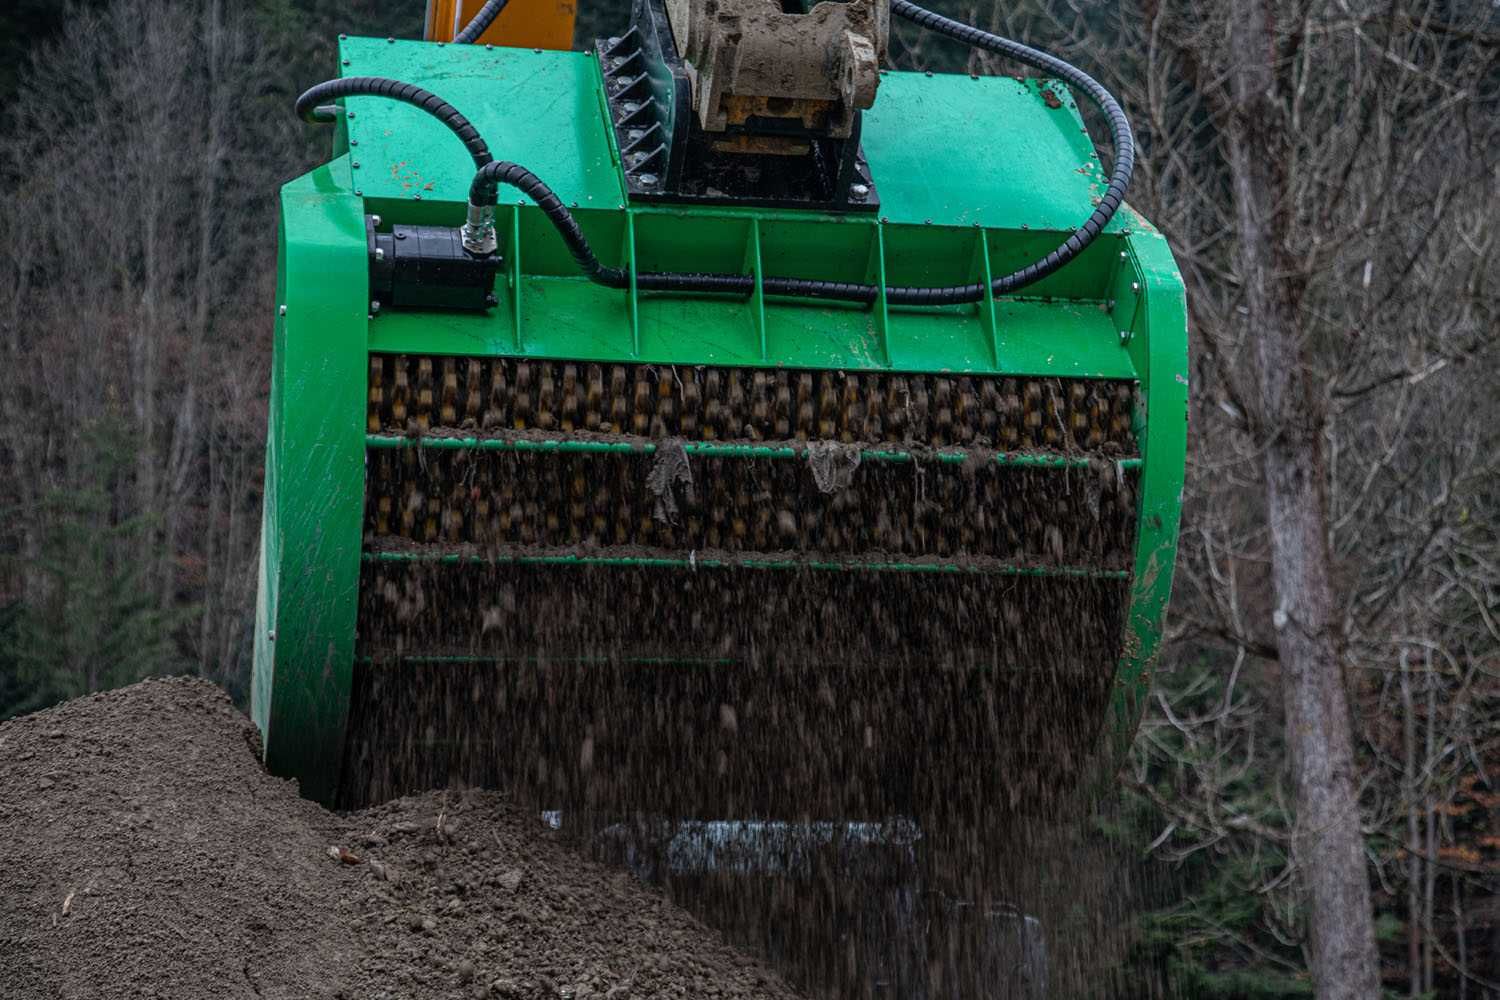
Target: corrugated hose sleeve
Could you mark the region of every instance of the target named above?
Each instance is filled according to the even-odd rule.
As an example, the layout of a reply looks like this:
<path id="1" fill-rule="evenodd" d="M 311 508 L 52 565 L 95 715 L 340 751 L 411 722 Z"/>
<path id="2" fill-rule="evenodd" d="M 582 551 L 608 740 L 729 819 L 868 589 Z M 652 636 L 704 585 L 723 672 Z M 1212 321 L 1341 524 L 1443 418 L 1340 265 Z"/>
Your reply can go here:
<path id="1" fill-rule="evenodd" d="M 1054 56 L 936 14 L 905 0 L 892 0 L 893 12 L 927 29 L 1037 68 L 1074 86 L 1103 111 L 1108 121 L 1114 148 L 1114 162 L 1108 188 L 1084 223 L 1056 248 L 1036 262 L 993 281 L 990 289 L 994 295 L 1009 295 L 1053 273 L 1074 259 L 1103 231 L 1122 204 L 1135 164 L 1135 139 L 1127 116 L 1108 90 L 1079 69 Z M 475 178 L 470 195 L 471 204 L 494 206 L 499 183 L 515 187 L 536 202 L 562 237 L 584 274 L 598 283 L 621 289 L 630 283 L 627 271 L 601 265 L 570 212 L 544 182 L 520 165 L 501 161 L 483 167 Z M 752 275 L 679 272 L 641 272 L 636 275 L 636 286 L 643 290 L 748 294 L 755 288 Z M 765 294 L 869 303 L 878 297 L 879 287 L 868 284 L 766 276 L 762 282 Z M 889 286 L 886 290 L 887 301 L 897 305 L 945 305 L 980 301 L 986 292 L 983 282 L 950 286 Z"/>
<path id="2" fill-rule="evenodd" d="M 469 152 L 477 169 L 483 168 L 494 160 L 487 144 L 473 124 L 453 106 L 435 94 L 415 85 L 383 77 L 350 77 L 317 84 L 302 94 L 296 102 L 296 113 L 304 120 L 311 123 L 327 123 L 334 119 L 321 109 L 325 103 L 353 96 L 367 96 L 387 98 L 414 106 L 434 117 L 462 141 Z"/>
<path id="3" fill-rule="evenodd" d="M 473 206 L 495 206 L 499 184 L 514 187 L 533 200 L 557 230 L 584 274 L 595 282 L 618 289 L 630 285 L 627 271 L 601 264 L 571 213 L 541 179 L 517 163 L 494 161 L 485 142 L 469 120 L 440 97 L 414 85 L 379 77 L 356 77 L 325 82 L 308 90 L 297 101 L 298 116 L 312 123 L 332 120 L 319 108 L 325 102 L 351 96 L 379 96 L 411 104 L 434 116 L 463 141 L 478 168 L 469 195 Z M 1051 274 L 1078 256 L 1106 227 L 1123 202 L 1134 168 L 1135 144 L 1130 122 L 1114 97 L 1090 76 L 1057 57 L 947 18 L 905 0 L 892 0 L 892 12 L 922 27 L 1037 68 L 1082 91 L 1107 117 L 1114 147 L 1114 162 L 1107 190 L 1082 225 L 1061 244 L 1038 261 L 991 282 L 994 295 L 1011 294 Z M 747 294 L 754 290 L 753 275 L 680 272 L 641 272 L 636 275 L 636 287 L 645 290 Z M 877 285 L 771 276 L 762 279 L 765 294 L 869 303 L 879 296 Z M 948 286 L 887 286 L 887 302 L 898 305 L 942 305 L 980 301 L 986 292 L 983 283 Z M 482 33 L 505 6 L 506 0 L 491 0 L 455 40 L 468 41 Z"/>
<path id="4" fill-rule="evenodd" d="M 506 7 L 508 0 L 488 0 L 481 9 L 474 17 L 452 40 L 457 44 L 472 44 L 477 41 Z"/>
<path id="5" fill-rule="evenodd" d="M 513 187 L 532 199 L 550 220 L 584 274 L 598 283 L 617 288 L 628 286 L 628 274 L 622 269 L 605 267 L 597 258 L 574 218 L 548 185 L 526 168 L 510 161 L 495 161 L 483 167 L 476 174 L 470 188 L 469 200 L 472 205 L 487 207 L 496 205 L 499 184 Z"/>
<path id="6" fill-rule="evenodd" d="M 926 29 L 1031 66 L 1063 81 L 1081 92 L 1106 115 L 1113 145 L 1114 162 L 1107 190 L 1083 224 L 1058 247 L 1038 261 L 992 282 L 994 295 L 1009 294 L 1052 273 L 1076 257 L 1103 231 L 1123 202 L 1135 165 L 1135 139 L 1128 117 L 1110 92 L 1086 73 L 1055 56 L 931 12 L 907 0 L 892 0 L 892 12 Z M 908 293 L 933 292 L 932 302 L 975 301 L 947 297 L 954 289 L 902 289 Z M 920 304 L 921 295 L 904 300 L 903 304 Z"/>

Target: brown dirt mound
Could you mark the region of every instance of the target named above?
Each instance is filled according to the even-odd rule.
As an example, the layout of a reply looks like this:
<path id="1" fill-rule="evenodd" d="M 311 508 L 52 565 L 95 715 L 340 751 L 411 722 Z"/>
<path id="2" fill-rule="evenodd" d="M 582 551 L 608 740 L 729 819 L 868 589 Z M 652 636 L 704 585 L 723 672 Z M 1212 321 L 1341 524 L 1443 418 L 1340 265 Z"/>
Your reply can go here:
<path id="1" fill-rule="evenodd" d="M 796 996 L 776 975 L 720 942 L 717 935 L 631 877 L 570 852 L 535 816 L 512 808 L 499 793 L 432 793 L 343 816 L 298 798 L 295 785 L 266 774 L 254 754 L 255 730 L 220 690 L 202 681 L 151 681 L 0 724 L 0 994 L 9 997 L 346 998 L 377 1000 L 455 997 L 575 998 Z"/>

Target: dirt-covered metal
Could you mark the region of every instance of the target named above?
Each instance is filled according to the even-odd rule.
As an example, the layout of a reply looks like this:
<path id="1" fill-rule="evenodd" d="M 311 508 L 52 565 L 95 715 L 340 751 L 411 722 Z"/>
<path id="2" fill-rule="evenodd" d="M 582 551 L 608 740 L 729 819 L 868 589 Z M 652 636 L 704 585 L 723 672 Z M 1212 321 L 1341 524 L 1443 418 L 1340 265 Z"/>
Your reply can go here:
<path id="1" fill-rule="evenodd" d="M 888 0 L 850 0 L 838 3 L 789 4 L 774 0 L 664 0 L 678 51 L 688 68 L 693 85 L 693 109 L 703 130 L 722 133 L 729 124 L 742 124 L 750 116 L 785 120 L 841 138 L 849 137 L 854 114 L 873 105 L 888 41 L 890 12 Z"/>

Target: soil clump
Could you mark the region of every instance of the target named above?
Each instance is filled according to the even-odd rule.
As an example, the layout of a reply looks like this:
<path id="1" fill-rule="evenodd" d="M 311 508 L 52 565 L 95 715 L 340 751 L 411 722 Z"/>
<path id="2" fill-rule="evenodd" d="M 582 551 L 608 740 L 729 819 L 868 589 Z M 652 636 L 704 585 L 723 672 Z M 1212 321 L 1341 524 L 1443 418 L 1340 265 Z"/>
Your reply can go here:
<path id="1" fill-rule="evenodd" d="M 219 689 L 199 680 L 153 680 L 0 724 L 0 990 L 7 998 L 360 998 L 532 998 L 796 997 L 782 980 L 630 875 L 577 855 L 531 812 L 516 809 L 501 793 L 448 791 L 404 798 L 359 812 L 336 815 L 298 797 L 295 784 L 269 775 L 258 762 L 256 731 Z"/>

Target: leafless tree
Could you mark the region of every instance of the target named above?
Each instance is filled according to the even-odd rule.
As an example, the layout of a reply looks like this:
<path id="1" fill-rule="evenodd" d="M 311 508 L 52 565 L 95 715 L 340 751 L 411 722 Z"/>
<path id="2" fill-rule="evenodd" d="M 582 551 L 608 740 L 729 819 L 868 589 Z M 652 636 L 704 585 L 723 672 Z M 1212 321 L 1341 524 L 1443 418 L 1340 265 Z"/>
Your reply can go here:
<path id="1" fill-rule="evenodd" d="M 1350 702 L 1377 709 L 1368 695 L 1394 673 L 1416 609 L 1444 574 L 1449 602 L 1469 597 L 1471 619 L 1494 595 L 1474 573 L 1480 564 L 1457 555 L 1470 539 L 1460 510 L 1486 503 L 1484 484 L 1495 469 L 1494 394 L 1483 391 L 1495 368 L 1496 49 L 1494 8 L 1481 4 L 1252 1 L 1224 6 L 1146 1 L 1119 29 L 1143 34 L 1130 48 L 1143 56 L 1144 86 L 1132 88 L 1148 129 L 1147 191 L 1181 249 L 1199 341 L 1196 464 L 1182 598 L 1192 631 L 1229 643 L 1235 653 L 1273 660 L 1283 696 L 1297 879 L 1308 900 L 1309 961 L 1320 996 L 1375 996 L 1377 982 L 1364 840 L 1355 801 L 1363 794 L 1366 829 L 1381 830 L 1393 803 L 1431 795 L 1430 770 L 1443 747 L 1431 684 L 1425 709 L 1407 696 L 1407 789 L 1371 771 L 1382 715 L 1353 716 Z M 1450 618 L 1427 613 L 1418 635 L 1456 637 Z M 1411 972 L 1414 990 L 1433 987 L 1431 948 Z M 1496 636 L 1470 636 L 1471 656 L 1493 656 Z M 1461 670 L 1449 694 L 1464 702 L 1476 676 Z M 1410 730 L 1419 714 L 1429 734 L 1418 742 Z M 1429 819 L 1421 854 L 1436 853 Z"/>
<path id="2" fill-rule="evenodd" d="M 121 0 L 95 15 L 78 13 L 61 44 L 38 57 L 28 73 L 0 154 L 16 186 L 0 229 L 8 249 L 0 292 L 0 456 L 13 469 L 16 517 L 7 525 L 25 604 L 42 612 L 42 632 L 69 637 L 62 692 L 88 691 L 120 676 L 101 673 L 109 636 L 77 641 L 83 619 L 112 620 L 100 601 L 128 601 L 131 620 L 155 622 L 148 631 L 172 640 L 150 644 L 149 655 L 174 659 L 173 650 L 188 649 L 198 671 L 227 682 L 243 673 L 244 632 L 252 600 L 266 352 L 264 316 L 275 245 L 270 203 L 279 163 L 264 156 L 265 135 L 253 103 L 274 75 L 243 14 L 218 0 L 182 6 L 153 0 Z M 104 582 L 91 593 L 74 586 L 77 574 L 41 572 L 69 537 L 92 539 L 79 556 Z M 173 665 L 140 663 L 130 674 Z"/>
<path id="3" fill-rule="evenodd" d="M 956 8 L 1002 32 L 1069 53 L 1112 86 L 1131 112 L 1144 148 L 1131 200 L 1169 234 L 1188 284 L 1194 339 L 1193 440 L 1167 681 L 1141 735 L 1132 782 L 1167 818 L 1156 851 L 1183 860 L 1203 850 L 1262 859 L 1245 870 L 1270 873 L 1243 888 L 1264 905 L 1257 938 L 1206 926 L 1228 951 L 1262 967 L 1306 963 L 1323 997 L 1377 995 L 1370 885 L 1405 911 L 1412 945 L 1407 978 L 1414 996 L 1437 987 L 1441 965 L 1460 989 L 1500 989 L 1464 952 L 1463 885 L 1478 891 L 1483 867 L 1456 860 L 1466 799 L 1492 787 L 1496 733 L 1483 708 L 1492 708 L 1497 659 L 1496 455 L 1500 213 L 1500 11 L 1487 0 L 1040 0 L 1032 4 Z M 1443 921 L 1438 875 L 1469 880 L 1446 894 L 1458 911 Z"/>

